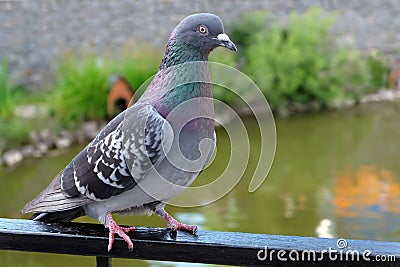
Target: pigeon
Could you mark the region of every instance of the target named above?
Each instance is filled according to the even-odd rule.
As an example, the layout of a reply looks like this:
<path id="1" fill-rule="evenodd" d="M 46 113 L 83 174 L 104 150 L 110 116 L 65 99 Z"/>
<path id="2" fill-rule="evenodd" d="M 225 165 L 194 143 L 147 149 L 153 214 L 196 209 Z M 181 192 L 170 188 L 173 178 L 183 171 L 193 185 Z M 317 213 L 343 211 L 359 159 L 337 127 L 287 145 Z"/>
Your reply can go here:
<path id="1" fill-rule="evenodd" d="M 124 239 L 131 251 L 134 245 L 127 233 L 135 230 L 135 227 L 121 227 L 114 220 L 111 214 L 156 214 L 163 218 L 172 231 L 182 230 L 196 234 L 197 225 L 189 225 L 179 222 L 165 211 L 165 205 L 191 184 L 207 164 L 214 150 L 216 141 L 213 118 L 214 114 L 210 77 L 207 60 L 210 52 L 217 47 L 223 47 L 236 52 L 236 46 L 224 31 L 223 23 L 218 16 L 208 13 L 198 13 L 184 18 L 171 33 L 158 71 L 142 96 L 132 105 L 111 120 L 85 148 L 77 154 L 65 168 L 57 174 L 50 184 L 35 198 L 23 207 L 22 213 L 33 213 L 32 220 L 47 222 L 66 222 L 85 215 L 96 219 L 109 229 L 109 237 L 108 252 L 112 249 L 115 233 Z M 189 67 L 179 68 L 187 63 Z"/>

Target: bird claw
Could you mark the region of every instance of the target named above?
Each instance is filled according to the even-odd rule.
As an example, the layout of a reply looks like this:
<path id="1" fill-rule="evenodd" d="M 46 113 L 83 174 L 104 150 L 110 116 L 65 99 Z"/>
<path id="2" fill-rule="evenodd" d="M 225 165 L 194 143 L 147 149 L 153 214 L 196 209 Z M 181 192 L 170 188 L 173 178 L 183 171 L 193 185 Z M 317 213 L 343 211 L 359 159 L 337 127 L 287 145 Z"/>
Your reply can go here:
<path id="1" fill-rule="evenodd" d="M 196 225 L 190 225 L 181 223 L 177 221 L 177 220 L 167 213 L 165 213 L 164 218 L 166 220 L 168 229 L 169 228 L 171 228 L 172 232 L 177 232 L 177 230 L 180 230 L 192 233 L 194 235 L 196 235 L 198 228 L 198 226 Z"/>
<path id="2" fill-rule="evenodd" d="M 194 226 L 192 230 L 192 234 L 194 235 L 197 235 L 198 227 L 199 226 L 195 225 Z"/>
<path id="3" fill-rule="evenodd" d="M 111 251 L 114 241 L 114 235 L 115 233 L 119 235 L 127 243 L 129 251 L 133 251 L 133 244 L 130 238 L 126 233 L 130 232 L 135 230 L 135 227 L 124 227 L 118 226 L 114 220 L 113 220 L 111 215 L 109 215 L 108 217 L 107 215 L 108 222 L 109 234 L 109 238 L 108 251 Z"/>
<path id="4" fill-rule="evenodd" d="M 189 232 L 194 235 L 196 235 L 198 228 L 198 226 L 196 225 L 190 225 L 179 223 L 179 225 L 176 225 L 168 226 L 173 232 L 177 232 L 177 230 L 181 230 L 184 231 Z"/>
<path id="5" fill-rule="evenodd" d="M 119 227 L 119 229 L 110 230 L 109 234 L 109 238 L 108 251 L 111 251 L 114 241 L 114 234 L 116 233 L 122 238 L 123 238 L 126 243 L 127 243 L 129 251 L 132 251 L 133 249 L 133 244 L 130 238 L 126 233 L 129 232 L 128 229 L 128 228 Z"/>

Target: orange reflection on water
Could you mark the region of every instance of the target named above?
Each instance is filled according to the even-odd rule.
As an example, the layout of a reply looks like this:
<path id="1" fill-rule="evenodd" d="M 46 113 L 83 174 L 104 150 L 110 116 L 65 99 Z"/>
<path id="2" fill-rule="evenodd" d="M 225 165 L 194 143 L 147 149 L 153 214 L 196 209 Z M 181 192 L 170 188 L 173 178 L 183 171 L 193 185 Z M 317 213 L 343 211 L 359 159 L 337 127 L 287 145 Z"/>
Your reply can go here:
<path id="1" fill-rule="evenodd" d="M 400 213 L 400 186 L 399 179 L 396 180 L 392 172 L 388 170 L 382 169 L 372 166 L 363 166 L 354 172 L 342 172 L 336 175 L 334 189 L 334 203 L 336 214 L 345 217 L 378 217 L 383 212 L 396 213 Z"/>

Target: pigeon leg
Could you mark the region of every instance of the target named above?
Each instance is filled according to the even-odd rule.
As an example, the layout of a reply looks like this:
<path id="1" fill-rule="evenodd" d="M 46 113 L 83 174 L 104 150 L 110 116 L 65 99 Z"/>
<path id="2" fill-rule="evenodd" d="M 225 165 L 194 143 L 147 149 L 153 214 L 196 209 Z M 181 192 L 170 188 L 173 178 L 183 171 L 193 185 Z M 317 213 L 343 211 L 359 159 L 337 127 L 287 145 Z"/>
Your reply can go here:
<path id="1" fill-rule="evenodd" d="M 124 239 L 127 244 L 130 251 L 133 249 L 133 244 L 131 240 L 127 234 L 125 234 L 129 232 L 135 230 L 135 227 L 124 227 L 118 226 L 116 222 L 113 219 L 111 214 L 107 214 L 106 219 L 107 217 L 107 223 L 106 227 L 110 228 L 109 229 L 109 238 L 108 251 L 110 251 L 114 242 L 114 234 L 117 233 L 120 237 Z"/>
<path id="2" fill-rule="evenodd" d="M 184 224 L 179 222 L 169 214 L 163 209 L 161 209 L 155 211 L 157 215 L 158 215 L 164 219 L 167 223 L 167 227 L 172 229 L 172 231 L 182 230 L 185 231 L 193 233 L 191 234 L 196 234 L 198 227 L 197 225 L 190 225 Z"/>

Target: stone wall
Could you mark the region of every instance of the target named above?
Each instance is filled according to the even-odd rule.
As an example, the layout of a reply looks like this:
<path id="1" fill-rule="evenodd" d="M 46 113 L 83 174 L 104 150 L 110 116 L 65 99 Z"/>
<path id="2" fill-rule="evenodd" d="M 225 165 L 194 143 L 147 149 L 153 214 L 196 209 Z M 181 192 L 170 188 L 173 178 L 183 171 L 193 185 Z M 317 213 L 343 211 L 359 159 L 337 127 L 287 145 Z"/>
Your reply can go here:
<path id="1" fill-rule="evenodd" d="M 205 0 L 195 1 L 173 0 L 104 0 L 100 1 L 74 0 L 50 1 L 0 1 L 0 58 L 8 57 L 13 77 L 29 87 L 34 88 L 43 88 L 51 76 L 50 71 L 57 57 L 68 51 L 94 50 L 100 53 L 116 53 L 126 45 L 143 44 L 153 46 L 158 49 L 162 49 L 172 28 L 186 15 L 197 12 L 210 12 L 218 14 L 227 24 L 239 17 L 240 13 L 253 10 L 267 10 L 280 21 L 284 22 L 292 11 L 303 12 L 310 6 L 319 6 L 328 12 L 334 11 L 338 12 L 338 20 L 331 34 L 339 34 L 355 46 L 367 52 L 378 50 L 388 53 L 399 53 L 400 45 L 400 1 L 396 0 L 319 0 L 271 0 L 267 1 L 257 0 Z"/>

